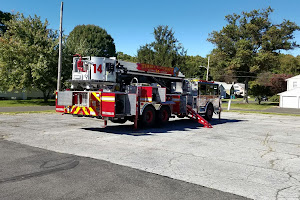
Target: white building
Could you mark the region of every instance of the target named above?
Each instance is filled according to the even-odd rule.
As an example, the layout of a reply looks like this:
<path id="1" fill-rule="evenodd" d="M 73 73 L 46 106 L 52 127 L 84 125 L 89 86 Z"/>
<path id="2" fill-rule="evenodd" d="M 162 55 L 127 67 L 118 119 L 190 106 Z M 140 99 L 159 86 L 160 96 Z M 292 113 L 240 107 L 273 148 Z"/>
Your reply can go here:
<path id="1" fill-rule="evenodd" d="M 285 108 L 300 108 L 300 75 L 299 75 L 286 79 L 287 83 L 287 91 L 277 94 L 280 95 L 280 102 L 279 106 Z"/>
<path id="2" fill-rule="evenodd" d="M 287 83 L 287 91 L 291 90 L 295 88 L 299 88 L 300 86 L 300 75 L 299 75 L 286 79 Z"/>

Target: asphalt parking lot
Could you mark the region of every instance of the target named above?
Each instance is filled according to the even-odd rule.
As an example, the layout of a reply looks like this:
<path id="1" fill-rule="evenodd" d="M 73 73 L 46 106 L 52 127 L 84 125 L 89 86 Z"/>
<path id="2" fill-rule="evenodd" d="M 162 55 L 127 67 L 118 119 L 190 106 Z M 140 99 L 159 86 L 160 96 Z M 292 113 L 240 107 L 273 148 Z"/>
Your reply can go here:
<path id="1" fill-rule="evenodd" d="M 213 129 L 207 129 L 187 119 L 173 119 L 166 127 L 143 130 L 133 131 L 131 122 L 122 125 L 109 123 L 109 127 L 102 129 L 98 120 L 87 118 L 77 118 L 69 115 L 49 114 L 34 114 L 0 115 L 0 134 L 3 139 L 57 152 L 70 154 L 98 159 L 183 181 L 254 199 L 300 199 L 300 117 L 256 114 L 246 114 L 226 112 L 222 114 L 222 120 L 212 120 Z"/>
<path id="2" fill-rule="evenodd" d="M 111 163 L 106 161 L 55 152 L 12 142 L 3 140 L 0 140 L 0 172 L 0 200 L 6 200 L 21 199 L 25 200 L 40 199 L 104 199 L 111 200 L 128 199 L 164 199 L 168 200 L 181 199 L 211 199 L 246 200 L 246 198 L 193 184 L 147 172 Z"/>

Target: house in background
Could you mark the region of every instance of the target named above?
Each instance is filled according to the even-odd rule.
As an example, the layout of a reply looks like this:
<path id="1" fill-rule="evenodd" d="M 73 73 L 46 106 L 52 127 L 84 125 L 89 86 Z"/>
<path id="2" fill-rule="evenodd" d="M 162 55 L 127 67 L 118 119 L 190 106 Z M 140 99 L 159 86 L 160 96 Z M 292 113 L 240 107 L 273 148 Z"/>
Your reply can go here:
<path id="1" fill-rule="evenodd" d="M 222 98 L 230 98 L 230 96 L 234 94 L 234 88 L 233 84 L 228 84 L 224 82 L 216 82 L 215 80 L 215 83 L 219 84 L 220 92 L 221 99 Z"/>
<path id="2" fill-rule="evenodd" d="M 299 88 L 300 86 L 300 75 L 299 75 L 286 79 L 287 83 L 287 91 L 291 90 L 295 88 Z"/>
<path id="3" fill-rule="evenodd" d="M 286 79 L 287 83 L 287 91 L 277 94 L 280 95 L 280 101 L 279 106 L 283 108 L 300 108 L 300 75 L 299 75 Z"/>
<path id="4" fill-rule="evenodd" d="M 40 90 L 36 89 L 31 89 L 30 91 L 28 90 L 14 90 L 10 92 L 4 91 L 0 91 L 0 99 L 24 99 L 22 100 L 30 99 L 34 99 L 43 98 L 43 94 Z"/>

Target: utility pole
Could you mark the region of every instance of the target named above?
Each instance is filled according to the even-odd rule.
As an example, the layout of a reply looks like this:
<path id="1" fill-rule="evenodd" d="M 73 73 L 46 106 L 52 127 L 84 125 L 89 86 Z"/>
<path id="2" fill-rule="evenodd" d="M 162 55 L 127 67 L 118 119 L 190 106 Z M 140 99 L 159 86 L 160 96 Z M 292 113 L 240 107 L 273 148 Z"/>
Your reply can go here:
<path id="1" fill-rule="evenodd" d="M 206 81 L 208 81 L 209 68 L 210 60 L 210 56 L 208 56 L 208 66 L 207 67 L 203 66 L 198 66 L 201 68 L 205 68 L 207 71 L 206 77 Z"/>
<path id="2" fill-rule="evenodd" d="M 207 70 L 206 81 L 208 81 L 209 68 L 210 56 L 208 56 L 208 63 Z"/>
<path id="3" fill-rule="evenodd" d="M 61 87 L 61 76 L 62 60 L 62 27 L 63 11 L 63 2 L 61 2 L 60 17 L 60 21 L 59 38 L 59 51 L 58 66 L 58 70 L 57 87 L 57 92 L 60 91 Z"/>

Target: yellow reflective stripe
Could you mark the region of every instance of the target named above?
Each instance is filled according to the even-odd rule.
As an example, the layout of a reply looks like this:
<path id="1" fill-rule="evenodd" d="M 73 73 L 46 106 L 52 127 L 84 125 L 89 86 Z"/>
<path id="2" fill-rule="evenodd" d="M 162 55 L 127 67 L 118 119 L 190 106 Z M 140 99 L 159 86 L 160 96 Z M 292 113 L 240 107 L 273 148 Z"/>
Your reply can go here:
<path id="1" fill-rule="evenodd" d="M 79 112 L 81 108 L 79 107 L 77 107 L 74 113 L 74 114 L 78 114 L 78 112 Z"/>
<path id="2" fill-rule="evenodd" d="M 72 106 L 72 107 L 69 112 L 69 113 L 73 113 L 74 114 L 73 110 L 74 110 L 76 106 Z"/>
<path id="3" fill-rule="evenodd" d="M 102 96 L 101 99 L 102 101 L 107 102 L 115 102 L 115 96 Z"/>
<path id="4" fill-rule="evenodd" d="M 100 102 L 101 101 L 99 97 L 101 95 L 98 93 L 93 92 L 92 95 Z"/>
<path id="5" fill-rule="evenodd" d="M 141 97 L 140 100 L 144 102 L 152 102 L 152 97 Z"/>
<path id="6" fill-rule="evenodd" d="M 92 109 L 94 108 L 89 107 L 90 115 L 96 116 L 96 114 L 94 110 Z"/>
<path id="7" fill-rule="evenodd" d="M 74 112 L 72 113 L 74 114 L 78 114 L 80 110 L 81 109 L 82 109 L 84 114 L 86 115 L 90 115 L 89 114 L 86 107 L 82 106 L 78 106 Z"/>
<path id="8" fill-rule="evenodd" d="M 86 107 L 82 107 L 83 111 L 85 115 L 89 115 L 89 114 Z"/>

